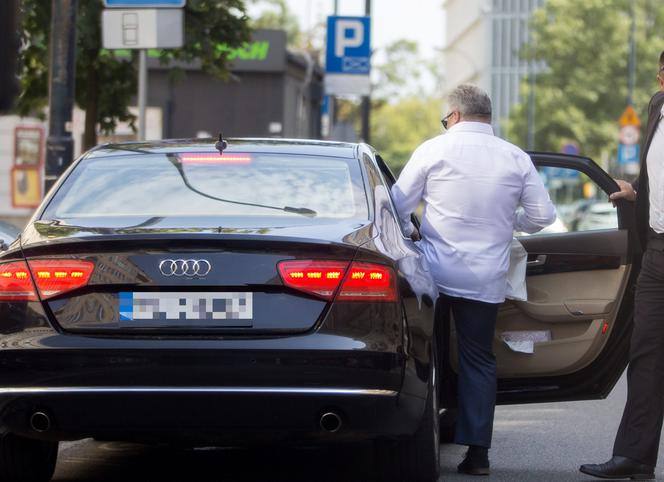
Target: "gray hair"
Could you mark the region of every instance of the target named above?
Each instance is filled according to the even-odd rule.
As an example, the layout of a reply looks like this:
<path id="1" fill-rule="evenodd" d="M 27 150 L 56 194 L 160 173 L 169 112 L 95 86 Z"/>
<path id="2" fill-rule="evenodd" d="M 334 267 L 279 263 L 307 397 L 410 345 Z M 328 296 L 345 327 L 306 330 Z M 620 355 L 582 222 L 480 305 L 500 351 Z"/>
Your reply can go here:
<path id="1" fill-rule="evenodd" d="M 487 120 L 491 120 L 492 112 L 491 99 L 485 91 L 476 86 L 469 84 L 462 84 L 455 88 L 448 96 L 448 102 L 451 110 L 458 110 L 463 118 L 469 120 L 476 119 Z"/>

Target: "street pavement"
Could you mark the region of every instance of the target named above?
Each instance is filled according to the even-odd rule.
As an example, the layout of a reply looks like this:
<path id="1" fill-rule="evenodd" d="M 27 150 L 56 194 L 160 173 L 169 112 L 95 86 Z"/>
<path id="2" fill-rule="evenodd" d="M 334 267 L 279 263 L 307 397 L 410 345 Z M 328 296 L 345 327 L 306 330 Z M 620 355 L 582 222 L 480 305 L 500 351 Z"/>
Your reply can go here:
<path id="1" fill-rule="evenodd" d="M 328 449 L 291 449 L 280 447 L 252 451 L 211 449 L 205 450 L 181 450 L 86 440 L 62 444 L 54 482 L 111 481 L 133 482 L 276 482 L 287 481 L 320 482 L 340 482 L 358 478 L 357 472 L 371 454 L 367 447 Z M 527 481 L 548 482 L 598 480 L 585 477 L 577 471 L 580 464 L 602 462 L 610 457 L 613 441 L 626 395 L 626 385 L 624 376 L 607 400 L 564 403 L 499 407 L 496 413 L 494 447 L 491 451 L 492 475 L 484 478 L 456 475 L 456 466 L 462 457 L 465 448 L 453 445 L 441 446 L 442 474 L 440 481 Z M 656 470 L 663 481 L 662 470 Z"/>

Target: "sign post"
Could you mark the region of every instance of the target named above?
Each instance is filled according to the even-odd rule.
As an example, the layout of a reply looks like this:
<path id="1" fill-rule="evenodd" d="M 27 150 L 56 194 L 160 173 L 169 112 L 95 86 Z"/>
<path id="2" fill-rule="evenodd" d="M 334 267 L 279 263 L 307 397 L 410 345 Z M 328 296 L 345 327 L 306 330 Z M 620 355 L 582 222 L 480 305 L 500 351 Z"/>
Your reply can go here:
<path id="1" fill-rule="evenodd" d="M 640 147 L 639 143 L 641 122 L 636 112 L 632 106 L 629 104 L 619 119 L 620 129 L 619 134 L 618 157 L 618 163 L 622 173 L 632 175 L 638 175 L 640 155 Z"/>
<path id="2" fill-rule="evenodd" d="M 139 114 L 138 125 L 138 140 L 145 140 L 146 125 L 145 116 L 147 100 L 147 49 L 181 48 L 184 44 L 183 9 L 187 0 L 104 0 L 105 9 L 102 15 L 102 28 L 103 48 L 108 49 L 139 49 L 138 97 L 137 97 Z"/>

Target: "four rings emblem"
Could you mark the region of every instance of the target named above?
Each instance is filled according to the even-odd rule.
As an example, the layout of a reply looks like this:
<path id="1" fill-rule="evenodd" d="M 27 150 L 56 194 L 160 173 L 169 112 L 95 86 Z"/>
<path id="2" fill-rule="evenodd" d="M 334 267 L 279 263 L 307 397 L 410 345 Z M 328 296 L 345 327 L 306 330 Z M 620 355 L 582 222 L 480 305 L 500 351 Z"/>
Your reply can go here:
<path id="1" fill-rule="evenodd" d="M 159 262 L 159 269 L 162 275 L 168 277 L 172 276 L 183 277 L 192 277 L 196 276 L 201 277 L 205 276 L 211 272 L 211 266 L 210 262 L 204 259 L 167 259 Z"/>

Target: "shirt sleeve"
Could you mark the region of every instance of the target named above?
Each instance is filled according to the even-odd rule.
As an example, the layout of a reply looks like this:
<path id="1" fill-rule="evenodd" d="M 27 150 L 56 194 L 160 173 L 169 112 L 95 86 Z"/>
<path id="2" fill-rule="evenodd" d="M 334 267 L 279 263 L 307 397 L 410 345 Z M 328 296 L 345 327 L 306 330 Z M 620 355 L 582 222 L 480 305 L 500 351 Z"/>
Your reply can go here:
<path id="1" fill-rule="evenodd" d="M 421 201 L 424 191 L 426 180 L 426 175 L 425 160 L 426 156 L 424 146 L 420 146 L 413 154 L 411 158 L 403 169 L 397 181 L 392 187 L 391 191 L 397 212 L 404 230 L 409 236 L 416 229 L 411 220 L 411 216 Z"/>
<path id="2" fill-rule="evenodd" d="M 517 212 L 514 230 L 531 234 L 537 232 L 553 223 L 556 219 L 556 211 L 551 201 L 547 190 L 533 163 L 528 159 L 528 169 L 526 173 L 520 203 L 521 208 Z"/>

